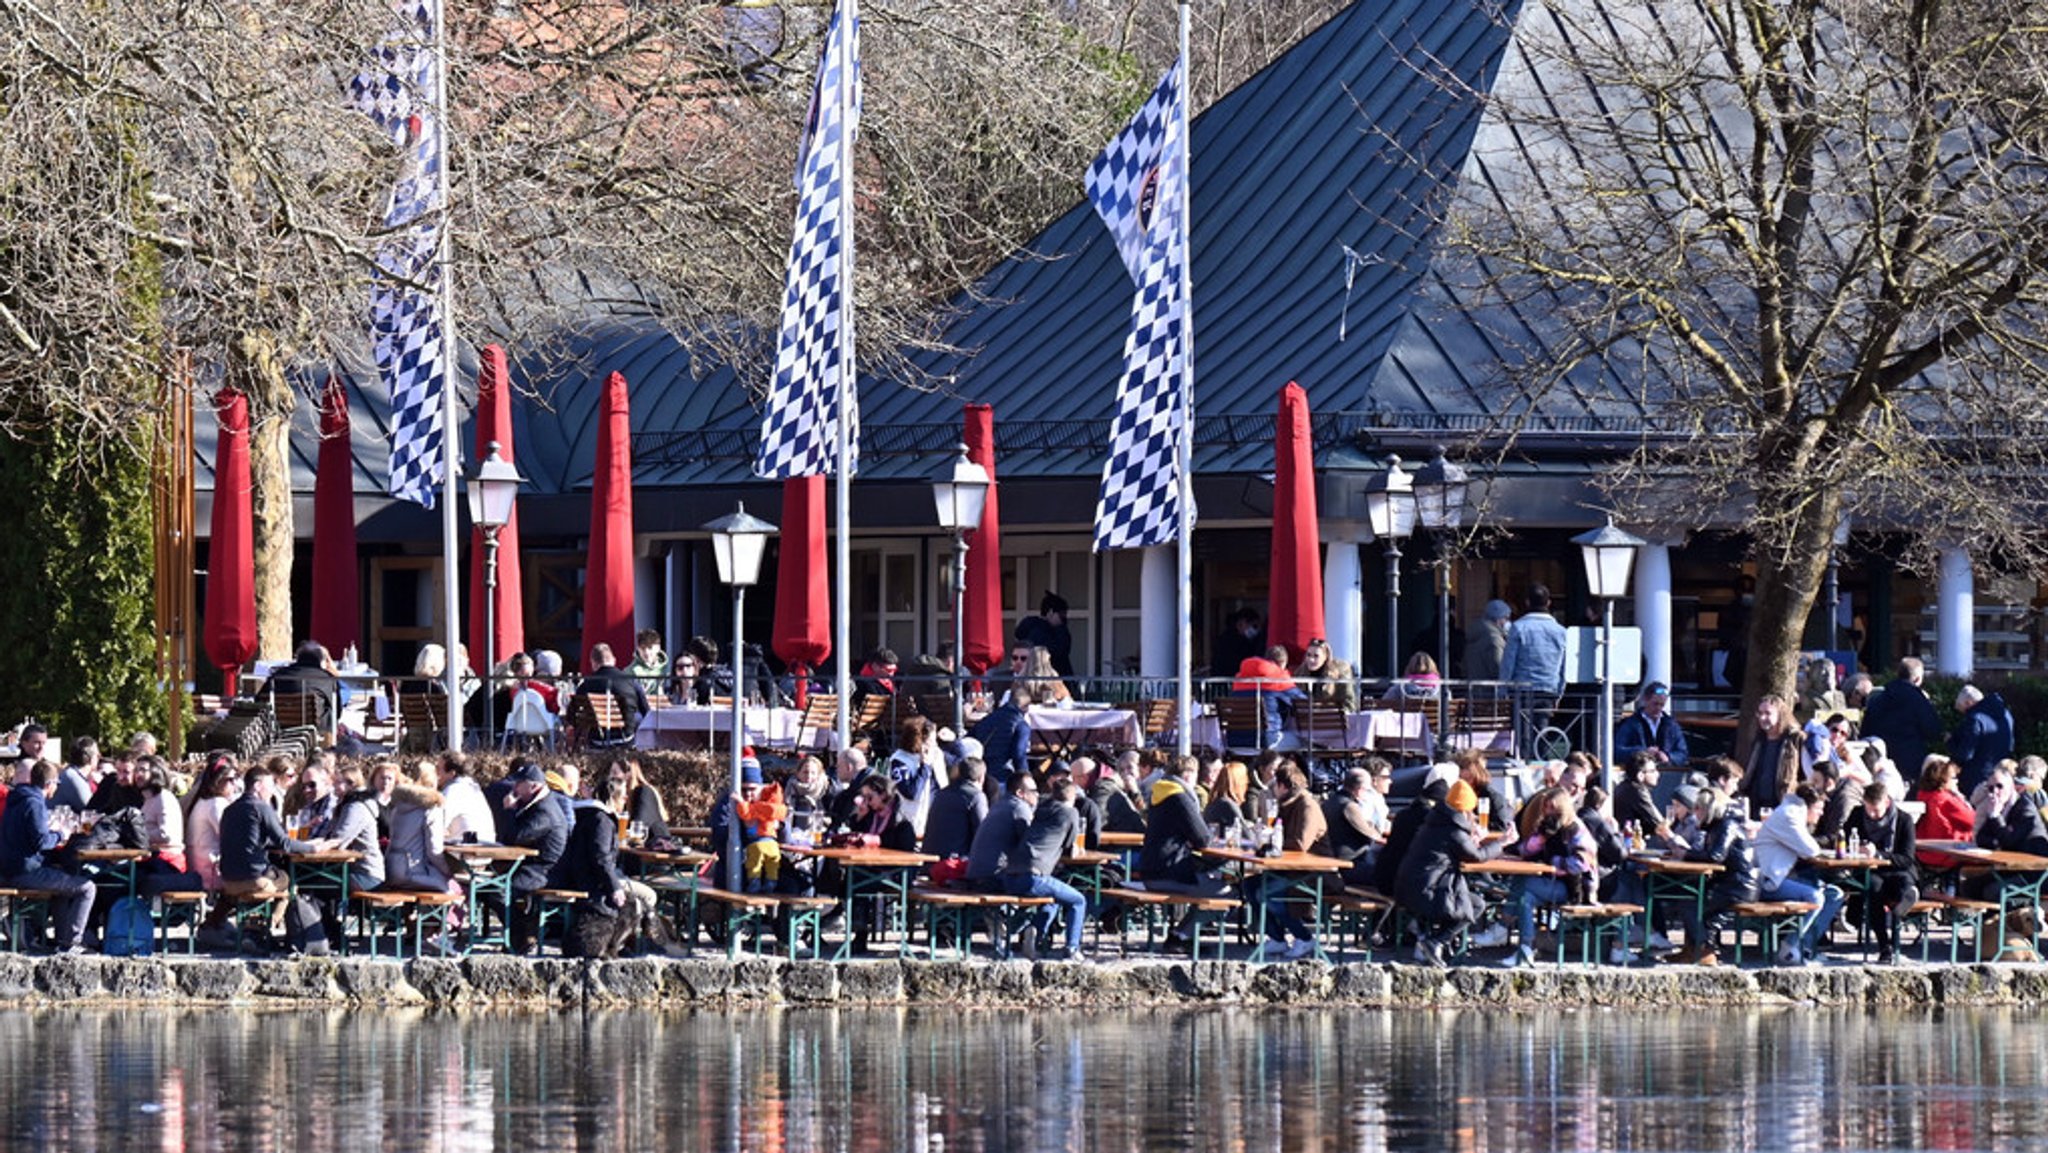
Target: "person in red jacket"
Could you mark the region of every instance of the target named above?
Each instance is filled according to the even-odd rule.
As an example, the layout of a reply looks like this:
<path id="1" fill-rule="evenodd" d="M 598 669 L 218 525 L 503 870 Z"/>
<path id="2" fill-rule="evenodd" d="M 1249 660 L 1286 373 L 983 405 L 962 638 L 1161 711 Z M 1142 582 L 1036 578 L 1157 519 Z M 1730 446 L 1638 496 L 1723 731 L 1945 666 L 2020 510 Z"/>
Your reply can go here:
<path id="1" fill-rule="evenodd" d="M 1262 700 L 1264 721 L 1260 734 L 1261 747 L 1271 749 L 1281 745 L 1285 717 L 1291 714 L 1296 704 L 1306 700 L 1306 695 L 1296 684 L 1287 666 L 1287 650 L 1283 647 L 1275 646 L 1268 649 L 1263 657 L 1246 657 L 1239 666 L 1231 690 L 1234 697 L 1256 696 Z"/>
<path id="2" fill-rule="evenodd" d="M 1915 826 L 1915 841 L 1921 843 L 1932 841 L 1970 841 L 1975 825 L 1975 814 L 1967 799 L 1962 796 L 1957 784 L 1959 769 L 1956 763 L 1945 757 L 1929 756 L 1917 785 L 1915 799 L 1925 807 Z M 1918 857 L 1923 864 L 1942 864 L 1950 858 L 1921 852 Z"/>

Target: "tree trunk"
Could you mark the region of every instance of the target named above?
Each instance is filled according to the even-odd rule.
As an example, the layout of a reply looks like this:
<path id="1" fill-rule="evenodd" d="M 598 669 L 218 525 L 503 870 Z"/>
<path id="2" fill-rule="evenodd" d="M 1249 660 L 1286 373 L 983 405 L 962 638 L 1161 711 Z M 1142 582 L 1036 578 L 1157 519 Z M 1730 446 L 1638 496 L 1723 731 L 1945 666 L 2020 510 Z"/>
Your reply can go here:
<path id="1" fill-rule="evenodd" d="M 294 648 L 291 593 L 295 526 L 289 452 L 290 422 L 296 406 L 282 363 L 276 333 L 262 328 L 242 332 L 232 342 L 228 365 L 229 380 L 249 397 L 251 417 L 250 444 L 255 595 L 260 659 L 288 659 Z"/>
<path id="2" fill-rule="evenodd" d="M 1741 720 L 1737 744 L 1738 756 L 1745 755 L 1754 731 L 1754 705 L 1763 695 L 1776 693 L 1795 703 L 1798 654 L 1802 651 L 1805 629 L 1821 588 L 1842 503 L 1838 488 L 1804 501 L 1798 514 L 1758 524 L 1756 592 L 1747 635 L 1747 661 L 1742 686 Z M 1771 539 L 1777 531 L 1789 536 L 1789 540 Z"/>

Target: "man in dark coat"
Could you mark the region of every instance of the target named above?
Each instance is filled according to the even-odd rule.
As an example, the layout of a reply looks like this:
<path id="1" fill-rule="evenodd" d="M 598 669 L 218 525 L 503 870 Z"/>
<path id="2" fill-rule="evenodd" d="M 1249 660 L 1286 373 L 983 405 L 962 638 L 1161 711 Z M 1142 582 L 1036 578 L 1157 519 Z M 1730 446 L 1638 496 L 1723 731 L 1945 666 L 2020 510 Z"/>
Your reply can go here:
<path id="1" fill-rule="evenodd" d="M 630 741 L 642 717 L 649 710 L 649 701 L 638 678 L 618 667 L 611 646 L 600 641 L 592 646 L 589 657 L 594 670 L 583 679 L 578 688 L 571 715 L 580 716 L 582 700 L 600 693 L 607 694 L 618 707 L 626 741 Z"/>
<path id="2" fill-rule="evenodd" d="M 348 698 L 347 690 L 331 670 L 328 651 L 319 642 L 309 640 L 298 646 L 293 663 L 275 668 L 258 692 L 259 699 L 272 699 L 278 694 L 311 694 L 319 700 L 315 724 L 325 733 L 333 732 Z"/>
<path id="3" fill-rule="evenodd" d="M 1919 899 L 1915 828 L 1913 817 L 1897 807 L 1883 783 L 1870 783 L 1863 788 L 1861 805 L 1847 818 L 1847 829 L 1862 842 L 1867 856 L 1882 859 L 1886 864 L 1873 871 L 1871 881 L 1857 897 L 1863 924 L 1870 928 L 1879 943 L 1879 964 L 1894 964 L 1897 954 L 1900 922 Z"/>
<path id="4" fill-rule="evenodd" d="M 1887 754 L 1907 781 L 1915 781 L 1933 744 L 1941 735 L 1940 722 L 1933 705 L 1921 687 L 1925 668 L 1919 659 L 1908 657 L 1900 660 L 1897 677 L 1867 701 L 1860 728 L 1862 737 L 1883 740 Z"/>
<path id="5" fill-rule="evenodd" d="M 536 850 L 536 855 L 521 862 L 512 879 L 513 900 L 509 912 L 500 898 L 487 898 L 486 906 L 494 909 L 510 925 L 512 950 L 517 953 L 529 953 L 536 942 L 539 910 L 533 895 L 546 886 L 548 878 L 565 852 L 570 832 L 557 805 L 551 800 L 545 775 L 538 765 L 529 761 L 520 764 L 508 777 L 512 787 L 503 800 L 507 813 L 505 842 Z"/>
<path id="6" fill-rule="evenodd" d="M 1449 785 L 1443 803 L 1431 809 L 1400 865 L 1393 895 L 1400 905 L 1424 926 L 1416 950 L 1417 961 L 1442 966 L 1444 947 L 1461 932 L 1475 926 L 1484 914 L 1484 900 L 1470 889 L 1461 865 L 1500 857 L 1506 839 L 1482 835 L 1473 821 L 1479 795 L 1462 779 Z"/>
<path id="7" fill-rule="evenodd" d="M 2014 749 L 2014 727 L 2012 715 L 2001 695 L 1993 691 L 1988 695 L 1974 685 L 1966 684 L 1958 692 L 1954 703 L 1960 718 L 1948 739 L 1948 751 L 1960 767 L 1958 785 L 1964 796 L 1971 796 L 1979 785 L 1989 778 L 1992 770 L 2000 761 L 2012 756 Z"/>
<path id="8" fill-rule="evenodd" d="M 1073 676 L 1074 670 L 1071 653 L 1073 638 L 1067 622 L 1068 602 L 1056 593 L 1048 592 L 1042 598 L 1038 615 L 1021 620 L 1014 633 L 1016 642 L 1046 649 L 1054 671 L 1064 678 Z"/>
<path id="9" fill-rule="evenodd" d="M 1231 886 L 1216 873 L 1204 869 L 1201 851 L 1211 843 L 1195 792 L 1194 777 L 1199 762 L 1193 756 L 1173 758 L 1154 787 L 1136 870 L 1145 889 L 1213 898 L 1227 895 Z M 1185 918 L 1170 934 L 1168 946 L 1176 950 L 1191 949 L 1195 930 L 1214 914 L 1197 913 Z"/>

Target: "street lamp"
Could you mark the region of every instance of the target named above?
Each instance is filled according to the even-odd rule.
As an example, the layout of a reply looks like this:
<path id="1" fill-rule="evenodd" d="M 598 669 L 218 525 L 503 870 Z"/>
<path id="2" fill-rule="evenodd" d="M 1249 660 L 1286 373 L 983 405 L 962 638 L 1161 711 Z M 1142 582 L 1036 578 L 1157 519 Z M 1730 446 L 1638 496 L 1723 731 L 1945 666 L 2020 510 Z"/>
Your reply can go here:
<path id="1" fill-rule="evenodd" d="M 961 677 L 964 640 L 963 610 L 968 548 L 967 534 L 979 528 L 988 491 L 991 483 L 986 469 L 969 457 L 966 447 L 961 445 L 956 458 L 933 479 L 933 493 L 939 526 L 953 536 L 953 628 L 954 650 L 952 670 L 956 738 L 965 735 L 964 688 Z"/>
<path id="2" fill-rule="evenodd" d="M 1400 675 L 1398 624 L 1398 611 L 1400 592 L 1400 542 L 1412 533 L 1418 515 L 1412 475 L 1401 469 L 1400 456 L 1392 455 L 1385 471 L 1367 478 L 1364 487 L 1369 525 L 1374 536 L 1385 542 L 1387 581 L 1387 619 L 1386 632 L 1387 672 L 1390 680 Z"/>
<path id="3" fill-rule="evenodd" d="M 483 533 L 485 548 L 485 623 L 484 652 L 486 676 L 492 678 L 496 665 L 495 645 L 497 569 L 500 532 L 512 516 L 519 487 L 526 480 L 511 463 L 502 458 L 498 441 L 488 443 L 484 458 L 466 479 L 467 499 L 471 520 Z M 488 743 L 495 728 L 495 683 L 486 681 L 484 740 Z"/>
<path id="4" fill-rule="evenodd" d="M 1614 600 L 1627 594 L 1632 569 L 1638 552 L 1646 541 L 1615 527 L 1610 514 L 1604 526 L 1573 537 L 1571 542 L 1580 546 L 1590 594 L 1601 600 L 1603 613 L 1600 664 L 1601 693 L 1598 710 L 1598 750 L 1600 756 L 1603 788 L 1611 789 L 1614 729 L 1611 662 Z"/>
<path id="5" fill-rule="evenodd" d="M 1465 507 L 1468 475 L 1465 469 L 1447 460 L 1443 449 L 1438 446 L 1431 461 L 1414 473 L 1413 486 L 1417 514 L 1422 526 L 1431 530 L 1436 542 L 1438 572 L 1438 652 L 1441 663 L 1440 676 L 1447 680 L 1451 661 L 1449 650 L 1449 623 L 1452 538 L 1461 525 Z M 1438 742 L 1448 741 L 1448 697 L 1440 687 L 1438 697 Z"/>
<path id="6" fill-rule="evenodd" d="M 776 533 L 776 526 L 747 514 L 739 502 L 734 513 L 702 526 L 710 534 L 718 579 L 732 589 L 734 598 L 733 651 L 734 689 L 731 726 L 731 794 L 735 806 L 742 789 L 743 725 L 742 689 L 745 663 L 743 611 L 745 590 L 758 582 L 768 538 Z M 736 808 L 728 821 L 725 884 L 729 892 L 743 891 L 740 825 Z"/>

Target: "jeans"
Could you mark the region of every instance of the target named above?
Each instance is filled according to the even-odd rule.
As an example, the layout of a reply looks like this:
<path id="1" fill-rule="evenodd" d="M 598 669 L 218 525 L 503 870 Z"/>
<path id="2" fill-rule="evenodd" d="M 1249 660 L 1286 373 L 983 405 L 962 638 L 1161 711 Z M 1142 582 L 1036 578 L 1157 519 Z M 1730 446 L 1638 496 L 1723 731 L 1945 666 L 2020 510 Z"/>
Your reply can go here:
<path id="1" fill-rule="evenodd" d="M 50 893 L 57 948 L 63 949 L 82 944 L 97 892 L 94 883 L 73 874 L 45 865 L 7 879 L 7 884 L 11 887 Z"/>
<path id="2" fill-rule="evenodd" d="M 1564 904 L 1568 892 L 1565 880 L 1561 877 L 1539 876 L 1518 877 L 1517 896 L 1517 907 L 1519 931 L 1518 944 L 1523 947 L 1533 949 L 1536 936 L 1535 917 L 1539 906 Z"/>
<path id="3" fill-rule="evenodd" d="M 1289 909 L 1283 898 L 1295 887 L 1293 878 L 1279 874 L 1262 874 L 1246 881 L 1244 888 L 1245 901 L 1252 910 L 1264 909 L 1266 935 L 1270 940 L 1284 942 L 1290 937 L 1300 941 L 1312 941 L 1315 935 L 1312 928 L 1303 924 Z"/>
<path id="4" fill-rule="evenodd" d="M 1818 902 L 1819 909 L 1802 921 L 1799 946 L 1803 952 L 1812 952 L 1833 922 L 1843 903 L 1844 893 L 1839 887 L 1829 884 L 1817 884 L 1788 875 L 1775 889 L 1761 890 L 1758 899 L 1764 902 Z"/>
<path id="5" fill-rule="evenodd" d="M 1034 909 L 1032 922 L 1042 940 L 1049 936 L 1056 910 L 1066 913 L 1066 947 L 1069 953 L 1080 952 L 1087 909 L 1086 897 L 1076 889 L 1066 883 L 1047 876 L 1006 874 L 1003 879 L 1005 893 L 1013 897 L 1050 897 L 1056 904 Z"/>

